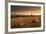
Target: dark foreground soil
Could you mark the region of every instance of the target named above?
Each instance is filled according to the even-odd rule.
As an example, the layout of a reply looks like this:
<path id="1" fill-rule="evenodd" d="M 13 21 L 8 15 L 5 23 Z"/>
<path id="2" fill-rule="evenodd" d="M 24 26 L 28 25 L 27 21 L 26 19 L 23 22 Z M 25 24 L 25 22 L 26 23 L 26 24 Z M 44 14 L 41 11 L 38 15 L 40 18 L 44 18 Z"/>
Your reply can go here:
<path id="1" fill-rule="evenodd" d="M 39 15 L 35 16 L 16 16 L 15 18 L 15 16 L 11 18 L 11 28 L 27 28 L 36 27 L 40 27 L 41 25 L 41 16 Z"/>

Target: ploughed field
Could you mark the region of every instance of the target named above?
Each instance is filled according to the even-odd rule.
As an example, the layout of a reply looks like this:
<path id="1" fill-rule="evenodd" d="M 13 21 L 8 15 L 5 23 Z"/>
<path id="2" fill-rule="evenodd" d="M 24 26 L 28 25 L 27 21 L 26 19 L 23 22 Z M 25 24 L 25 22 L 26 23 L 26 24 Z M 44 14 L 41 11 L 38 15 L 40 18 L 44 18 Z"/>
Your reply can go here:
<path id="1" fill-rule="evenodd" d="M 36 27 L 40 27 L 41 25 L 41 15 L 35 15 L 33 16 L 15 16 L 11 17 L 11 28 L 27 28 Z"/>

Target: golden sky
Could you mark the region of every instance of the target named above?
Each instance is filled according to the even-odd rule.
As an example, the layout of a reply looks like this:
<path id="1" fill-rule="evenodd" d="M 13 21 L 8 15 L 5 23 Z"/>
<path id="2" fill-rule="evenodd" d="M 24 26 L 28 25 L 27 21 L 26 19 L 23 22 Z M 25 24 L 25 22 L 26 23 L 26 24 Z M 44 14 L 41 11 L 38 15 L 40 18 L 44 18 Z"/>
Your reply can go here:
<path id="1" fill-rule="evenodd" d="M 15 12 L 12 12 L 12 14 L 21 15 L 32 15 L 30 14 L 35 15 L 41 15 L 41 7 L 17 7 Z"/>

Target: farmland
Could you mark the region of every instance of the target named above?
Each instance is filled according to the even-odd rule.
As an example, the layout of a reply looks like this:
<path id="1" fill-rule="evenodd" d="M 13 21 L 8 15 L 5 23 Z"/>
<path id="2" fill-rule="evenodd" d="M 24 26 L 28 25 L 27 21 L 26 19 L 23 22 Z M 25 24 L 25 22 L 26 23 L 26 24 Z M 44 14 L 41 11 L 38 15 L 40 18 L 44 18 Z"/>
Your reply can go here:
<path id="1" fill-rule="evenodd" d="M 41 25 L 41 15 L 37 15 L 31 16 L 33 15 L 29 16 L 28 15 L 26 16 L 15 16 L 11 17 L 11 28 L 27 28 L 36 27 L 40 27 Z"/>

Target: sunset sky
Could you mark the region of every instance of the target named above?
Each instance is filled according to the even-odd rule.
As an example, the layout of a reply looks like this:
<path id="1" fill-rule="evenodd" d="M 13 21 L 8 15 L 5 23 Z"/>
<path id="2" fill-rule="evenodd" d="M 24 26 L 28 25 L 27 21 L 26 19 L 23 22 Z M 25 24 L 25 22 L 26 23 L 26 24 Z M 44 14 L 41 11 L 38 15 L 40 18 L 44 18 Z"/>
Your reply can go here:
<path id="1" fill-rule="evenodd" d="M 32 15 L 30 14 L 35 15 L 41 15 L 41 7 L 37 6 L 39 7 L 31 6 L 11 6 L 12 15 Z"/>

